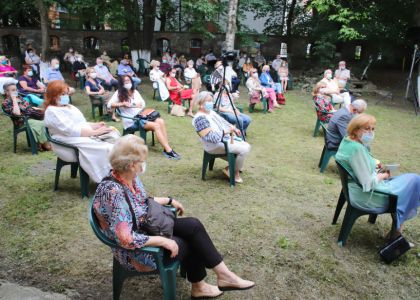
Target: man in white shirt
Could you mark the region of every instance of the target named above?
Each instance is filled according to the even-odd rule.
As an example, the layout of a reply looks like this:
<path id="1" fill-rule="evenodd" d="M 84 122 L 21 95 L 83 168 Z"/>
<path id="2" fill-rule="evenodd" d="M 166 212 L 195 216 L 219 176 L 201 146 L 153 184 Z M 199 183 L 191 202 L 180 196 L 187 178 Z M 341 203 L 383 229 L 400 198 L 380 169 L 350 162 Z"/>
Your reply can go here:
<path id="1" fill-rule="evenodd" d="M 335 72 L 335 76 L 334 76 L 338 82 L 338 84 L 340 89 L 344 89 L 346 86 L 347 82 L 350 78 L 350 72 L 347 68 L 346 70 L 346 62 L 344 61 L 340 61 L 339 63 L 339 67 Z"/>
<path id="2" fill-rule="evenodd" d="M 112 75 L 109 70 L 103 63 L 103 59 L 99 56 L 96 60 L 96 64 L 94 68 L 96 72 L 97 76 L 97 78 L 101 80 L 101 84 L 106 90 L 111 91 L 113 87 L 116 89 L 118 88 L 118 82 Z"/>

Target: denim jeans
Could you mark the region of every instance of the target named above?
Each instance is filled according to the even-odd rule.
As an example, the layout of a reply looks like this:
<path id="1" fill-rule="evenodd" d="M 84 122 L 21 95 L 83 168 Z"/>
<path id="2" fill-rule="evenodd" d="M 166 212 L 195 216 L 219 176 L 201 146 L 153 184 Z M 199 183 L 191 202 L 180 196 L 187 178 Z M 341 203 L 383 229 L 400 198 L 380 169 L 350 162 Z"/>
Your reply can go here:
<path id="1" fill-rule="evenodd" d="M 250 123 L 251 123 L 252 119 L 248 116 L 247 115 L 242 113 L 238 114 L 238 116 L 239 124 L 235 124 L 237 123 L 236 118 L 234 113 L 221 112 L 220 114 L 224 119 L 230 123 L 236 125 L 234 124 L 238 125 L 239 128 L 243 130 L 244 134 L 246 133 L 246 130 Z"/>

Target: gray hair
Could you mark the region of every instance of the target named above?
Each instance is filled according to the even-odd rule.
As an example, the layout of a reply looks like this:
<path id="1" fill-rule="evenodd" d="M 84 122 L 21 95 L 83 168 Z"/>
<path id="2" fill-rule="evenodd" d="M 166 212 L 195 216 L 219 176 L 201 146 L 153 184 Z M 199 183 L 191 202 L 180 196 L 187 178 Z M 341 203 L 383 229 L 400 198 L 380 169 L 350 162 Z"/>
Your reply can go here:
<path id="1" fill-rule="evenodd" d="M 148 147 L 144 144 L 144 140 L 136 135 L 129 134 L 120 138 L 116 141 L 112 150 L 109 156 L 109 160 L 112 167 L 116 172 L 123 172 L 127 170 L 130 164 L 140 161 L 142 162 L 146 161 L 148 152 Z"/>
<path id="2" fill-rule="evenodd" d="M 8 91 L 9 87 L 14 86 L 16 86 L 16 84 L 12 82 L 8 82 L 10 83 L 6 83 L 3 85 L 3 89 L 6 94 L 6 91 Z"/>
<path id="3" fill-rule="evenodd" d="M 194 65 L 194 61 L 193 60 L 189 60 L 187 63 L 188 66 L 191 65 L 193 66 Z"/>
<path id="4" fill-rule="evenodd" d="M 351 104 L 353 108 L 357 110 L 358 113 L 362 113 L 366 110 L 367 106 L 367 104 L 365 100 L 361 99 L 355 99 Z"/>
<path id="5" fill-rule="evenodd" d="M 195 97 L 194 102 L 194 104 L 198 107 L 202 106 L 208 97 L 211 97 L 213 100 L 213 94 L 211 92 L 207 91 L 202 91 Z"/>

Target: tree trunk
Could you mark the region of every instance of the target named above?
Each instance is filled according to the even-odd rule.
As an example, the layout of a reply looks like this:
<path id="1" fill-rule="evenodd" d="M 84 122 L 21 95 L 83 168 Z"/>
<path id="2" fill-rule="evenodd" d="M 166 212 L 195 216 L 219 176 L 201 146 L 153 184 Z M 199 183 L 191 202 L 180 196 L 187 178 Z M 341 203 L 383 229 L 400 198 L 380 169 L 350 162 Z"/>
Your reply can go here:
<path id="1" fill-rule="evenodd" d="M 229 0 L 229 6 L 228 15 L 227 26 L 225 42 L 225 50 L 230 51 L 234 50 L 235 36 L 237 28 L 236 26 L 237 12 L 238 4 L 238 0 Z"/>
<path id="2" fill-rule="evenodd" d="M 155 23 L 156 4 L 157 0 L 143 0 L 143 30 L 142 41 L 140 49 L 141 49 L 140 57 L 150 61 L 151 53 L 151 47 L 153 39 Z"/>
<path id="3" fill-rule="evenodd" d="M 282 10 L 283 8 L 282 14 L 282 18 L 280 28 L 280 35 L 282 36 L 284 32 L 285 21 L 286 15 L 287 4 L 287 0 L 283 0 Z"/>
<path id="4" fill-rule="evenodd" d="M 128 37 L 128 43 L 131 50 L 135 49 L 139 49 L 140 45 L 140 33 L 139 6 L 137 0 L 123 0 L 123 5 L 125 13 Z"/>
<path id="5" fill-rule="evenodd" d="M 41 37 L 41 57 L 45 59 L 47 54 L 49 41 L 49 34 L 48 13 L 47 8 L 44 3 L 43 0 L 36 0 L 36 4 L 38 8 L 40 16 Z"/>
<path id="6" fill-rule="evenodd" d="M 292 24 L 294 17 L 294 13 L 296 4 L 296 0 L 292 0 L 292 1 L 289 8 L 287 20 L 286 25 L 286 36 L 290 36 L 291 34 Z"/>

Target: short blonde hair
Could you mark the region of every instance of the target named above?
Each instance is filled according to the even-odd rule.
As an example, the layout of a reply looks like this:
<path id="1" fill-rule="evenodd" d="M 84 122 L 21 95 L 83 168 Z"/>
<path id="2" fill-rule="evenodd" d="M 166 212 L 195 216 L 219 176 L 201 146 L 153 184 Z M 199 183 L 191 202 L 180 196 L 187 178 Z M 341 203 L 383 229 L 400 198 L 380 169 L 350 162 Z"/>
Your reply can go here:
<path id="1" fill-rule="evenodd" d="M 152 60 L 150 63 L 150 66 L 153 67 L 158 66 L 156 65 L 160 64 L 160 62 L 156 60 Z"/>
<path id="2" fill-rule="evenodd" d="M 213 101 L 213 94 L 211 92 L 207 91 L 202 91 L 195 97 L 194 101 L 194 105 L 197 107 L 198 107 L 202 106 L 209 96 Z"/>
<path id="3" fill-rule="evenodd" d="M 94 68 L 92 67 L 88 67 L 86 70 L 86 75 L 89 76 L 90 76 L 91 73 L 95 73 L 96 72 Z"/>
<path id="4" fill-rule="evenodd" d="M 112 167 L 114 171 L 118 172 L 122 172 L 126 171 L 130 164 L 132 163 L 145 161 L 147 159 L 148 149 L 144 142 L 144 140 L 136 135 L 128 134 L 118 139 L 115 144 L 109 156 L 109 160 Z"/>
<path id="5" fill-rule="evenodd" d="M 347 132 L 350 138 L 355 138 L 356 136 L 356 132 L 360 129 L 368 125 L 374 125 L 376 124 L 376 120 L 374 116 L 367 114 L 362 113 L 353 118 L 350 122 L 347 128 Z"/>
<path id="6" fill-rule="evenodd" d="M 267 70 L 269 71 L 270 70 L 270 66 L 269 65 L 265 65 L 262 67 L 262 71 Z"/>
<path id="7" fill-rule="evenodd" d="M 320 89 L 325 87 L 328 85 L 325 82 L 321 81 L 319 81 L 314 87 L 312 91 L 312 96 L 314 96 L 314 98 L 317 94 L 319 90 Z"/>

